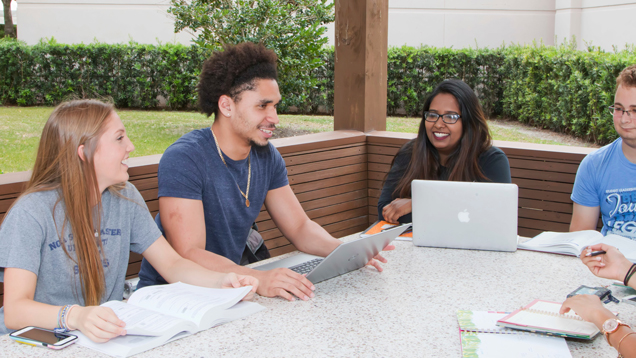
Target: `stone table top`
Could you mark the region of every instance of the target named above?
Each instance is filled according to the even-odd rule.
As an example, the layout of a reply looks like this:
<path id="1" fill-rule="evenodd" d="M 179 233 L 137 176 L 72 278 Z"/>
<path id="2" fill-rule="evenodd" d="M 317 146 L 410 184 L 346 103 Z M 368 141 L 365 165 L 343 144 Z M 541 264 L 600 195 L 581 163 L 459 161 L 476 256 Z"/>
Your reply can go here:
<path id="1" fill-rule="evenodd" d="M 389 261 L 382 273 L 368 267 L 316 284 L 316 296 L 307 302 L 299 300 L 291 302 L 278 298 L 258 297 L 254 300 L 267 308 L 257 314 L 198 333 L 140 354 L 134 357 L 444 357 L 459 357 L 461 352 L 456 310 L 480 310 L 513 311 L 537 299 L 560 302 L 580 285 L 597 286 L 610 286 L 612 281 L 595 277 L 576 257 L 519 250 L 514 253 L 414 247 L 411 242 L 395 241 L 396 250 L 383 253 Z M 102 355 L 76 344 L 59 351 L 27 346 L 13 342 L 7 335 L 0 338 L 0 356 L 21 357 L 94 357 Z M 616 351 L 599 335 L 592 342 L 567 341 L 573 357 L 617 357 Z M 609 309 L 620 313 L 620 318 L 628 323 L 636 323 L 636 305 L 609 303 Z M 628 289 L 611 286 L 611 291 L 619 298 L 628 294 Z M 274 260 L 294 254 L 290 253 L 270 260 Z"/>

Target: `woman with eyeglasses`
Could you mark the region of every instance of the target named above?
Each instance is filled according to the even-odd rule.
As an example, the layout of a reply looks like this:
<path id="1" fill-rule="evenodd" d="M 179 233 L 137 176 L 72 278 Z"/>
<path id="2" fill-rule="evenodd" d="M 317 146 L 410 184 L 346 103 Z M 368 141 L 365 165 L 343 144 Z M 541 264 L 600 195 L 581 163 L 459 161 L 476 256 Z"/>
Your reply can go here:
<path id="1" fill-rule="evenodd" d="M 483 111 L 478 99 L 470 87 L 463 80 L 444 80 L 438 85 L 424 103 L 423 118 L 419 128 L 417 138 L 408 142 L 402 147 L 393 160 L 390 170 L 386 178 L 378 203 L 379 219 L 394 223 L 403 223 L 412 222 L 411 181 L 415 179 L 511 183 L 511 177 L 508 159 L 502 151 L 492 145 L 492 140 Z"/>

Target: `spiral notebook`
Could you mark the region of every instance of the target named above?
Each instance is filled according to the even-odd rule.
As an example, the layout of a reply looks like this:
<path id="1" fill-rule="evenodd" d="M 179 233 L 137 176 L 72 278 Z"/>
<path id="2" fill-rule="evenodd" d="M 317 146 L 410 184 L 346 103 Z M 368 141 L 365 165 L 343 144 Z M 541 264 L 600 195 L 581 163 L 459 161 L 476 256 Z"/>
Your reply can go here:
<path id="1" fill-rule="evenodd" d="M 565 314 L 558 314 L 562 303 L 553 302 L 538 300 L 534 300 L 531 304 L 513 312 L 497 321 L 497 326 L 511 328 L 519 330 L 549 334 L 562 337 L 589 340 L 593 339 L 600 332 L 594 324 L 583 320 L 582 318 L 571 311 Z"/>
<path id="2" fill-rule="evenodd" d="M 508 312 L 475 311 L 459 310 L 457 316 L 459 325 L 462 354 L 463 358 L 506 358 L 510 357 L 572 358 L 564 338 L 531 333 L 497 326 L 497 320 L 507 316 Z"/>

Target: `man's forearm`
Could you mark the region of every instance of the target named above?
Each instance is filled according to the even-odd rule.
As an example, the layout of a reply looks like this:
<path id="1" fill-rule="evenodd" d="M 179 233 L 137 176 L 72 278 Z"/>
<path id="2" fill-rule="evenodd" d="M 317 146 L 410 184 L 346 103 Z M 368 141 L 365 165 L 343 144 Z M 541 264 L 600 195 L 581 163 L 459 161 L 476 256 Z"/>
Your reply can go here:
<path id="1" fill-rule="evenodd" d="M 256 276 L 258 271 L 242 266 L 238 265 L 227 258 L 204 249 L 194 248 L 182 254 L 184 258 L 186 258 L 208 269 L 213 271 L 226 273 L 233 272 L 237 274 Z"/>
<path id="2" fill-rule="evenodd" d="M 329 255 L 335 248 L 341 244 L 341 241 L 334 238 L 323 228 L 313 221 L 307 220 L 293 233 L 285 236 L 301 251 L 310 254 L 325 257 Z"/>

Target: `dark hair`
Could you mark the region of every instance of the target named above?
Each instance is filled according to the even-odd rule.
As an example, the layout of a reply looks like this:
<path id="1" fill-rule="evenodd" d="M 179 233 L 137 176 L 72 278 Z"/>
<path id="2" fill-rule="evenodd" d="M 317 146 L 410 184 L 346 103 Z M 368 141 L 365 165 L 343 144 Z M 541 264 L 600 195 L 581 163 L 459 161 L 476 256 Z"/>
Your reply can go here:
<path id="1" fill-rule="evenodd" d="M 469 181 L 488 180 L 482 172 L 479 166 L 479 156 L 493 145 L 484 114 L 478 98 L 470 87 L 461 80 L 452 79 L 444 81 L 438 85 L 430 96 L 426 99 L 417 138 L 406 145 L 401 150 L 411 151 L 411 158 L 404 176 L 399 181 L 393 194 L 399 197 L 405 198 L 411 196 L 411 181 L 415 179 L 425 179 L 436 180 L 440 178 L 440 170 L 441 166 L 439 153 L 427 137 L 424 117 L 424 112 L 429 111 L 432 100 L 439 94 L 450 94 L 457 100 L 461 112 L 462 136 L 456 148 L 449 156 L 445 164 L 449 171 L 448 181 Z"/>
<path id="2" fill-rule="evenodd" d="M 636 65 L 631 65 L 622 70 L 616 80 L 616 86 L 617 88 L 622 85 L 625 87 L 636 87 Z"/>
<path id="3" fill-rule="evenodd" d="M 256 79 L 268 79 L 277 80 L 277 70 L 276 66 L 277 58 L 276 54 L 262 45 L 248 42 L 235 45 L 226 45 L 223 51 L 216 51 L 204 62 L 198 86 L 199 102 L 199 110 L 208 116 L 218 113 L 218 100 L 223 95 L 230 96 L 234 101 L 238 102 L 243 91 L 254 89 Z"/>

